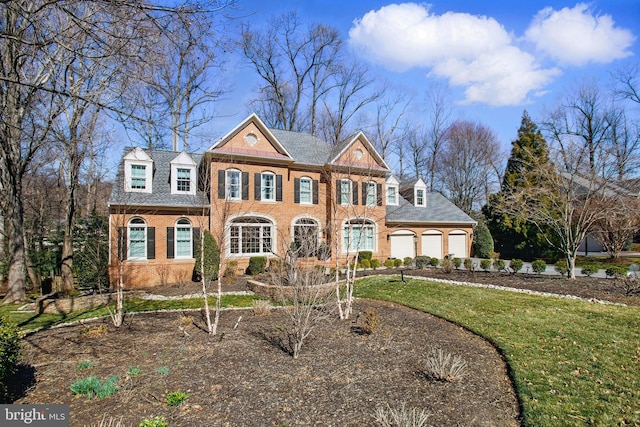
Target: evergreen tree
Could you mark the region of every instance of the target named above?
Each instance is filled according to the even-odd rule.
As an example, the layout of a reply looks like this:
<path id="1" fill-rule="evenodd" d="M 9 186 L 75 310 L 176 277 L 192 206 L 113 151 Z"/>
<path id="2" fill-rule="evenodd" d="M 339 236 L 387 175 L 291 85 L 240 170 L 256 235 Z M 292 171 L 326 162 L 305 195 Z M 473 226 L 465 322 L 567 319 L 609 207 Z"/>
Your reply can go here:
<path id="1" fill-rule="evenodd" d="M 489 253 L 494 251 L 494 241 L 489 230 L 484 222 L 480 221 L 477 225 L 474 230 L 474 234 L 472 246 L 473 252 L 475 257 L 484 258 L 489 258 Z"/>
<path id="2" fill-rule="evenodd" d="M 218 272 L 220 256 L 220 249 L 215 239 L 209 230 L 204 230 L 204 269 L 205 279 L 208 281 L 212 281 L 218 277 Z M 194 281 L 200 281 L 202 270 L 200 265 L 201 255 L 201 245 L 199 240 L 195 246 L 195 264 L 192 279 Z"/>
<path id="3" fill-rule="evenodd" d="M 507 164 L 500 192 L 490 196 L 488 204 L 483 207 L 483 211 L 487 224 L 495 243 L 495 250 L 500 253 L 503 258 L 513 258 L 530 259 L 549 256 L 548 251 L 548 245 L 540 231 L 533 225 L 529 223 L 523 218 L 506 214 L 500 209 L 504 196 L 520 188 L 537 185 L 537 178 L 532 172 L 533 166 L 549 163 L 549 152 L 547 144 L 537 126 L 531 119 L 526 111 L 524 110 L 518 134 L 518 138 L 512 142 L 512 149 Z"/>

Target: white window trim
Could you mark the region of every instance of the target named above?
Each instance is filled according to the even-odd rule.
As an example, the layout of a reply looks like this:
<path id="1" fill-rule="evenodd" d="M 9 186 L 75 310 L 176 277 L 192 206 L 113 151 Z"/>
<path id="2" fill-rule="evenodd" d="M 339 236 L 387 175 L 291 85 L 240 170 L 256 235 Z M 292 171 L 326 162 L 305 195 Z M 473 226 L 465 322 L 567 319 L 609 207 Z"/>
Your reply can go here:
<path id="1" fill-rule="evenodd" d="M 341 184 L 341 196 L 340 205 L 345 206 L 349 206 L 353 204 L 353 195 L 354 181 L 351 180 L 347 178 L 345 178 L 340 180 Z M 342 201 L 345 196 L 345 192 L 343 190 L 343 184 L 348 182 L 349 186 L 349 190 L 348 190 L 346 199 L 347 199 L 346 203 Z"/>
<path id="2" fill-rule="evenodd" d="M 174 248 L 174 259 L 194 259 L 193 248 L 193 238 L 194 240 L 193 231 L 193 227 L 192 222 L 185 218 L 179 218 L 174 225 L 174 236 L 173 240 Z M 178 228 L 189 228 L 190 237 L 189 242 L 189 255 L 178 255 Z M 184 221 L 183 220 L 188 222 L 188 224 L 180 224 L 180 221 Z"/>
<path id="3" fill-rule="evenodd" d="M 415 206 L 420 207 L 425 207 L 426 205 L 426 188 L 419 187 L 414 189 L 414 194 Z M 419 203 L 419 199 L 418 195 L 419 191 L 422 191 L 422 203 Z"/>
<path id="4" fill-rule="evenodd" d="M 399 204 L 398 197 L 398 186 L 396 185 L 387 185 L 386 188 L 386 196 L 387 194 L 386 200 L 386 204 L 389 205 L 397 206 Z M 395 201 L 391 202 L 389 200 L 389 195 L 393 193 L 395 197 Z"/>
<path id="5" fill-rule="evenodd" d="M 260 190 L 260 200 L 264 202 L 276 202 L 276 190 L 277 192 L 276 185 L 277 187 L 276 178 L 276 174 L 272 172 L 266 171 L 261 173 L 260 177 L 261 181 Z M 264 178 L 266 174 L 272 177 L 271 198 L 264 198 L 264 190 L 266 187 Z"/>
<path id="6" fill-rule="evenodd" d="M 253 212 L 241 213 L 243 214 L 234 215 L 228 220 L 225 233 L 226 249 L 226 256 L 236 259 L 245 258 L 253 256 L 265 256 L 270 257 L 277 253 L 277 223 L 273 217 L 259 213 Z M 256 225 L 252 223 L 234 223 L 234 221 L 246 217 L 255 217 L 269 221 L 271 225 L 271 251 L 267 252 L 245 253 L 241 252 L 237 253 L 231 253 L 231 230 L 234 225 Z M 240 239 L 240 251 L 242 247 L 242 242 Z"/>
<path id="7" fill-rule="evenodd" d="M 300 177 L 299 199 L 299 203 L 305 205 L 312 205 L 313 203 L 313 180 L 309 177 Z M 303 201 L 302 198 L 302 182 L 306 180 L 309 184 L 309 190 L 308 194 L 309 196 L 309 200 L 307 201 Z"/>
<path id="8" fill-rule="evenodd" d="M 147 231 L 148 229 L 147 222 L 143 219 L 139 217 L 135 217 L 130 219 L 127 225 L 127 260 L 137 261 L 147 260 L 147 246 L 148 238 Z M 131 255 L 131 228 L 143 228 L 144 230 L 143 246 L 144 254 L 143 256 L 135 257 Z M 133 221 L 138 219 L 142 221 L 142 224 L 138 223 L 133 223 Z"/>
<path id="9" fill-rule="evenodd" d="M 374 181 L 369 181 L 365 187 L 366 189 L 366 197 L 365 195 L 366 206 L 377 206 L 377 183 Z M 370 203 L 369 196 L 372 195 L 372 200 Z M 370 193 L 371 188 L 372 189 L 372 193 Z"/>
<path id="10" fill-rule="evenodd" d="M 177 164 L 171 164 L 171 194 L 175 194 L 196 195 L 196 170 L 195 166 L 191 165 Z M 189 170 L 189 180 L 190 182 L 189 187 L 189 191 L 182 191 L 178 190 L 178 169 L 185 169 Z"/>
<path id="11" fill-rule="evenodd" d="M 153 193 L 152 192 L 153 163 L 144 161 L 130 161 L 126 160 L 125 163 L 125 192 Z M 141 166 L 145 167 L 145 188 L 132 188 L 132 182 L 133 177 L 132 174 L 132 166 Z"/>
<path id="12" fill-rule="evenodd" d="M 242 200 L 242 190 L 243 186 L 242 179 L 242 172 L 237 169 L 226 169 L 225 172 L 225 200 L 238 201 Z M 230 190 L 231 186 L 229 174 L 234 172 L 238 174 L 238 197 L 230 197 Z"/>
<path id="13" fill-rule="evenodd" d="M 342 221 L 341 234 L 341 249 L 343 254 L 351 253 L 355 253 L 359 251 L 371 251 L 375 253 L 378 251 L 378 244 L 377 240 L 378 231 L 378 227 L 377 223 L 373 220 L 369 218 L 349 218 Z M 363 226 L 368 226 L 372 228 L 372 240 L 373 248 L 348 248 L 345 244 L 345 230 L 347 228 L 349 233 L 355 226 L 359 228 L 363 228 Z M 361 221 L 367 224 L 351 224 L 352 221 Z"/>

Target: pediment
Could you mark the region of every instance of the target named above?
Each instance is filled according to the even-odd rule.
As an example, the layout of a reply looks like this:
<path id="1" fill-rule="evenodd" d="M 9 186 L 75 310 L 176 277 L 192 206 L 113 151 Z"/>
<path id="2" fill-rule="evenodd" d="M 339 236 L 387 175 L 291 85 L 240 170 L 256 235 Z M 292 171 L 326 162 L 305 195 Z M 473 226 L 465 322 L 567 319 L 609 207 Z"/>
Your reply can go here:
<path id="1" fill-rule="evenodd" d="M 347 167 L 353 167 L 362 170 L 369 169 L 379 171 L 389 171 L 389 167 L 363 133 L 359 133 L 357 136 L 347 142 L 333 159 L 331 163 L 336 166 Z"/>

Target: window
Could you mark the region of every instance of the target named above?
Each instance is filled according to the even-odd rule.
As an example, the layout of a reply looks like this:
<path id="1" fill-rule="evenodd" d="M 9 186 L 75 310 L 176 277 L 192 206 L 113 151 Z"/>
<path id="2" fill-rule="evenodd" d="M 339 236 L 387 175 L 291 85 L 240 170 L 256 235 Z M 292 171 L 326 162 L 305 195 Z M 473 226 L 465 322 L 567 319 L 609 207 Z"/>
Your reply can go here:
<path id="1" fill-rule="evenodd" d="M 128 228 L 128 254 L 127 258 L 132 259 L 147 259 L 147 254 L 146 250 L 147 246 L 147 229 L 145 221 L 140 218 L 134 218 L 129 221 Z"/>
<path id="2" fill-rule="evenodd" d="M 229 245 L 231 254 L 266 254 L 272 252 L 273 225 L 269 220 L 256 217 L 245 217 L 232 220 L 229 232 Z"/>
<path id="3" fill-rule="evenodd" d="M 242 195 L 242 175 L 240 171 L 233 169 L 226 171 L 226 198 L 233 200 L 240 200 Z"/>
<path id="4" fill-rule="evenodd" d="M 146 189 L 146 165 L 141 165 L 131 164 L 131 189 L 135 189 L 142 190 Z"/>
<path id="5" fill-rule="evenodd" d="M 175 254 L 176 258 L 192 258 L 193 256 L 192 251 L 193 247 L 192 240 L 192 228 L 191 224 L 188 220 L 183 218 L 177 221 L 175 231 Z"/>
<path id="6" fill-rule="evenodd" d="M 377 184 L 374 182 L 368 182 L 366 185 L 366 205 L 369 206 L 375 206 L 376 204 L 377 199 L 376 194 L 376 190 Z"/>
<path id="7" fill-rule="evenodd" d="M 358 220 L 346 221 L 343 228 L 343 252 L 353 252 L 361 250 L 375 250 L 375 224 L 367 220 Z"/>
<path id="8" fill-rule="evenodd" d="M 177 191 L 182 192 L 190 192 L 191 186 L 191 169 L 177 168 Z"/>
<path id="9" fill-rule="evenodd" d="M 352 198 L 352 183 L 349 179 L 344 179 L 340 181 L 340 204 L 345 205 L 351 204 Z"/>
<path id="10" fill-rule="evenodd" d="M 261 200 L 266 201 L 275 201 L 275 174 L 267 172 L 261 174 Z"/>
<path id="11" fill-rule="evenodd" d="M 416 189 L 416 206 L 425 206 L 425 190 L 421 189 Z"/>
<path id="12" fill-rule="evenodd" d="M 398 190 L 396 186 L 388 186 L 387 189 L 387 204 L 390 205 L 396 205 L 398 204 L 397 193 Z"/>
<path id="13" fill-rule="evenodd" d="M 299 201 L 302 204 L 312 204 L 312 179 L 304 177 L 306 178 L 300 178 Z"/>
<path id="14" fill-rule="evenodd" d="M 317 255 L 318 245 L 318 232 L 319 228 L 317 222 L 312 219 L 304 218 L 297 220 L 294 224 L 294 228 L 293 232 L 295 249 L 299 257 L 313 257 Z"/>

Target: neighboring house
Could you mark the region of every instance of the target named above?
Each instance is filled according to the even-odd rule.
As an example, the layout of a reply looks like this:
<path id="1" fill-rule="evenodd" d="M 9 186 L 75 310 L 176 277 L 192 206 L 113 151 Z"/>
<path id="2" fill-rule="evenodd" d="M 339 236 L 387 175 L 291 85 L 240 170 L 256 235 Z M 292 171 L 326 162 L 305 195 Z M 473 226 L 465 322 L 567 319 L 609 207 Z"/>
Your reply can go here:
<path id="1" fill-rule="evenodd" d="M 400 182 L 391 175 L 389 167 L 362 132 L 336 147 L 308 134 L 270 129 L 255 115 L 251 115 L 201 155 L 156 150 L 128 149 L 120 166 L 109 204 L 111 231 L 111 282 L 118 276 L 120 268 L 126 287 L 152 286 L 164 282 L 174 283 L 192 277 L 194 246 L 202 229 L 210 229 L 214 236 L 221 236 L 224 260 L 235 260 L 240 271 L 246 268 L 251 256 L 275 257 L 285 254 L 289 246 L 311 241 L 328 266 L 335 265 L 335 256 L 342 262 L 360 250 L 372 251 L 375 259 L 414 257 L 420 255 L 442 258 L 450 254 L 461 258 L 468 257 L 475 221 L 438 193 L 427 193 L 423 181 Z"/>

